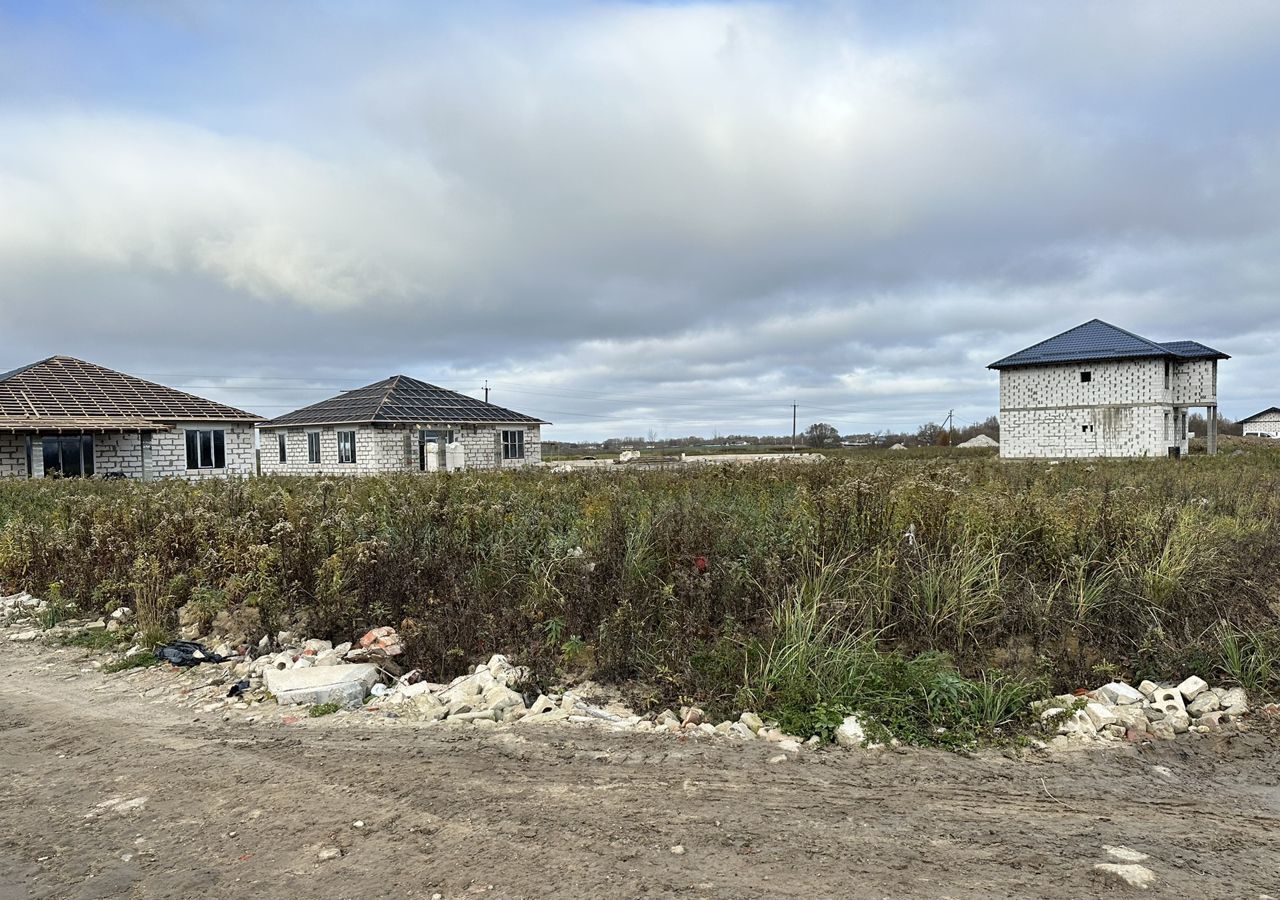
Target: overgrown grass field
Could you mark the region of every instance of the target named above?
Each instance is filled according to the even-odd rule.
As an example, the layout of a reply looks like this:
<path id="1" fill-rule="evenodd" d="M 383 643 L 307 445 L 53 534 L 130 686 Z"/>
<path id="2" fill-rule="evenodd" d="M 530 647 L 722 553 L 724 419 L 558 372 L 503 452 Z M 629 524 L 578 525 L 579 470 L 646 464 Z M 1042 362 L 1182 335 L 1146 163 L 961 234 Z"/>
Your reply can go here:
<path id="1" fill-rule="evenodd" d="M 300 625 L 309 635 L 346 640 L 374 625 L 395 624 L 406 639 L 411 663 L 442 679 L 491 651 L 509 652 L 547 676 L 564 669 L 631 684 L 644 700 L 760 710 L 802 729 L 823 730 L 849 711 L 866 711 L 907 737 L 952 734 L 959 740 L 1015 725 L 1034 692 L 1095 685 L 1100 678 L 1202 675 L 1270 694 L 1280 689 L 1280 451 L 1249 447 L 1242 454 L 1170 462 L 1002 463 L 992 458 L 846 458 L 815 465 L 780 464 L 560 475 L 541 471 L 342 479 L 271 478 L 202 483 L 0 482 L 0 587 L 56 596 L 88 613 L 130 605 L 156 637 L 175 627 L 175 609 L 190 603 L 208 620 L 223 610 L 254 609 L 264 632 Z"/>

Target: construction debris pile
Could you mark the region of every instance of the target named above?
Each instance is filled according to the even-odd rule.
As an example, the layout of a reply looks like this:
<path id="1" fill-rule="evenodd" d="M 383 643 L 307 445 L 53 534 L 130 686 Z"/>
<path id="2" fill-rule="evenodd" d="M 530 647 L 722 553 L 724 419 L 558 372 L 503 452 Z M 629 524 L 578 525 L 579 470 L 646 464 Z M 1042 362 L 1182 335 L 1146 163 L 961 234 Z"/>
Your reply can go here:
<path id="1" fill-rule="evenodd" d="M 182 668 L 180 680 L 157 669 L 135 669 L 127 674 L 149 698 L 172 698 L 204 713 L 246 710 L 251 721 L 270 710 L 292 722 L 289 707 L 307 707 L 310 715 L 348 710 L 383 721 L 459 724 L 486 729 L 508 724 L 565 722 L 622 731 L 761 742 L 777 746 L 780 760 L 821 742 L 817 735 L 807 739 L 786 733 L 751 710 L 734 720 L 711 722 L 702 709 L 692 706 L 640 716 L 606 688 L 588 681 L 562 690 L 540 689 L 529 669 L 497 654 L 447 683 L 435 683 L 401 665 L 405 644 L 392 626 L 370 629 L 358 641 L 335 644 L 327 640 L 303 639 L 288 631 L 245 641 L 245 624 L 224 615 L 226 630 L 214 623 L 211 631 L 231 639 L 199 634 L 201 627 L 179 610 L 182 640 L 151 649 L 135 644 L 117 652 L 119 661 L 150 654 Z M 1136 688 L 1117 680 L 1094 690 L 1040 701 L 1034 707 L 1054 747 L 1069 747 L 1093 742 L 1163 740 L 1235 730 L 1250 711 L 1247 693 L 1240 687 L 1213 687 L 1195 675 L 1175 685 L 1144 681 Z M 57 622 L 45 601 L 21 593 L 0 597 L 0 623 L 8 640 L 21 643 L 94 631 L 120 632 L 121 643 L 136 627 L 131 609 L 123 607 L 100 619 Z M 862 719 L 848 715 L 833 735 L 838 746 L 875 748 Z M 1263 717 L 1280 718 L 1280 707 L 1272 703 L 1258 712 Z"/>
<path id="2" fill-rule="evenodd" d="M 1197 676 L 1191 676 L 1175 686 L 1144 681 L 1136 688 L 1124 682 L 1113 682 L 1081 695 L 1063 695 L 1037 704 L 1041 720 L 1059 743 L 1104 740 L 1124 741 L 1171 740 L 1182 734 L 1204 734 L 1236 725 L 1241 717 L 1249 713 L 1248 698 L 1243 688 L 1214 688 Z"/>

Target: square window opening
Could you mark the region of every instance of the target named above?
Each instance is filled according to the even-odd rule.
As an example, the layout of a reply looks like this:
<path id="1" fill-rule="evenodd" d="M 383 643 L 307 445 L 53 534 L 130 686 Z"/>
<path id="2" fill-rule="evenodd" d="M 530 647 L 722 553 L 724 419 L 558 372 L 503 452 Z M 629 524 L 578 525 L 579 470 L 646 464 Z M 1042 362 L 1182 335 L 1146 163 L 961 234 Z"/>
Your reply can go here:
<path id="1" fill-rule="evenodd" d="M 525 448 L 524 444 L 525 432 L 521 430 L 505 430 L 501 432 L 502 448 L 502 456 L 503 460 L 521 459 L 525 458 Z"/>
<path id="2" fill-rule="evenodd" d="M 207 430 L 201 429 L 189 429 L 185 431 L 186 463 L 188 469 L 218 469 L 225 468 L 225 431 L 220 429 Z"/>
<path id="3" fill-rule="evenodd" d="M 1092 379 L 1092 372 L 1088 370 L 1080 371 L 1080 379 L 1081 383 L 1090 383 Z"/>

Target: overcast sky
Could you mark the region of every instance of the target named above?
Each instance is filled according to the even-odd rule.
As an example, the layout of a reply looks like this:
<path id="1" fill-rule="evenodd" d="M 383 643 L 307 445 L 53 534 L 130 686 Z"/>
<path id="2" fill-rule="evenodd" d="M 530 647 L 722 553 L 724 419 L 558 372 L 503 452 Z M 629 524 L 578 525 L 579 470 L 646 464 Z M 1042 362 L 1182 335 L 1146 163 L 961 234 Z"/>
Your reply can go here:
<path id="1" fill-rule="evenodd" d="M 1280 401 L 1280 2 L 1169 2 L 776 4 L 127 2 L 101 5 L 0 1 L 0 370 L 59 352 L 78 356 L 272 416 L 399 371 L 475 395 L 487 377 L 494 401 L 556 422 L 548 437 L 789 431 L 791 402 L 800 404 L 800 425 L 823 419 L 848 432 L 903 428 L 955 412 L 961 424 L 997 412 L 997 379 L 986 363 L 1095 316 L 1157 340 L 1198 339 L 1234 356 L 1221 367 L 1222 411 L 1237 418 Z"/>

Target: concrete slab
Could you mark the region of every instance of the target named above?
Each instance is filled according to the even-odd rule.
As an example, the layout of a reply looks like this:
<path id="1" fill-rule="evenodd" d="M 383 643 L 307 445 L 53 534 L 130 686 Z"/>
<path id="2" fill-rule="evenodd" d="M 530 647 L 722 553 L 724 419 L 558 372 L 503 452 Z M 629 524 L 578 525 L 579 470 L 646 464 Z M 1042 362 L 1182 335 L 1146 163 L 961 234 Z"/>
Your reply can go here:
<path id="1" fill-rule="evenodd" d="M 358 707 L 378 679 L 378 668 L 370 663 L 334 666 L 316 666 L 283 670 L 268 668 L 263 673 L 265 685 L 281 705 L 296 704 L 317 704 L 333 702 L 346 707 Z"/>

